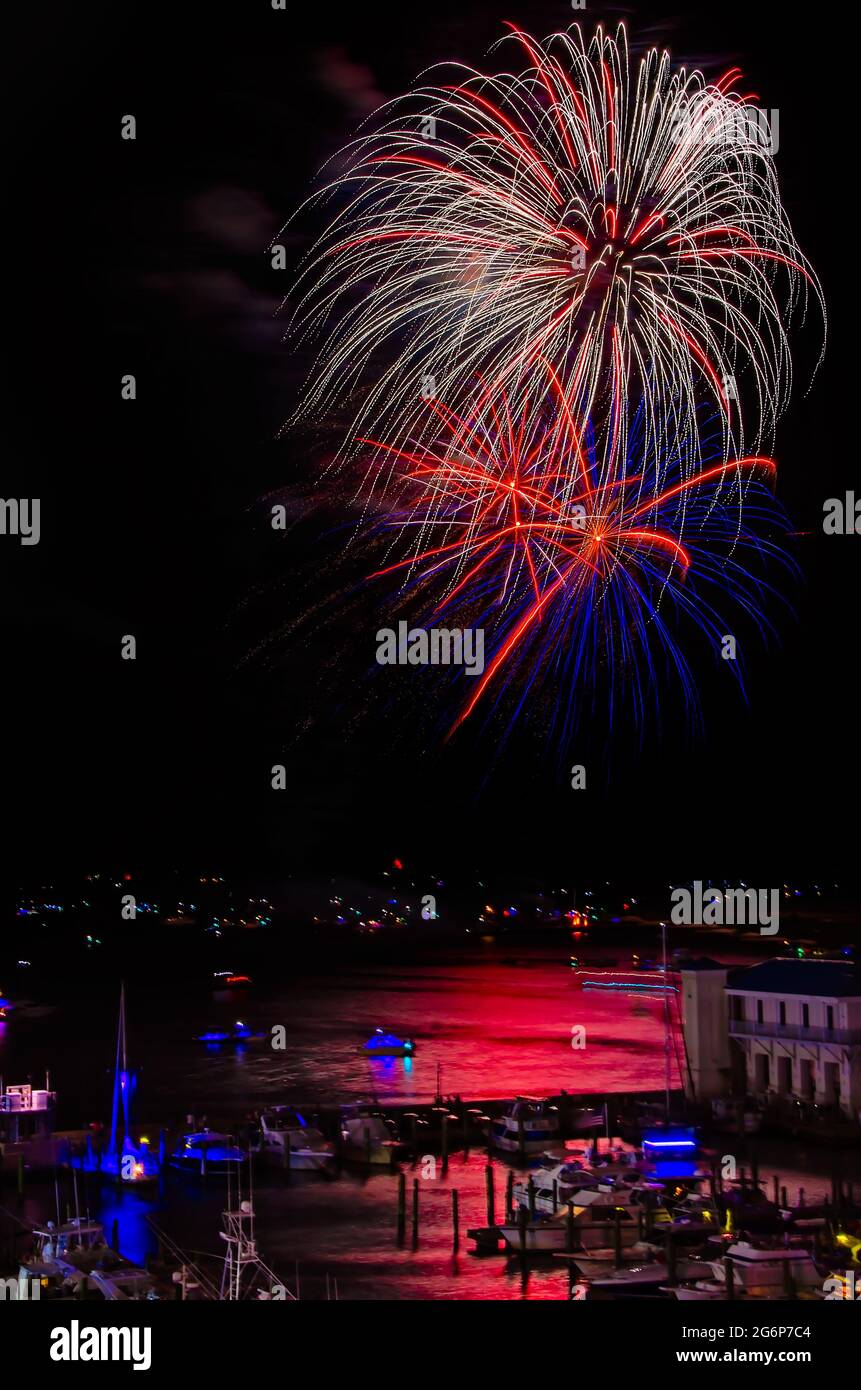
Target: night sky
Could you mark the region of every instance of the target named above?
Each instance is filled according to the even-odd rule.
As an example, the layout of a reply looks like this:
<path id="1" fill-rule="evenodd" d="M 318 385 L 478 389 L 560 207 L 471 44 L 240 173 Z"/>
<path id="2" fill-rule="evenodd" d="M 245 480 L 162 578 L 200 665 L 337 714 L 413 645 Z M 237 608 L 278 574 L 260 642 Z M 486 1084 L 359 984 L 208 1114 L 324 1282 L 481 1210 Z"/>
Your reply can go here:
<path id="1" fill-rule="evenodd" d="M 214 6 L 122 3 L 39 7 L 29 15 L 9 98 L 4 336 L 7 348 L 3 495 L 42 498 L 42 542 L 34 548 L 0 536 L 4 676 L 3 777 L 12 826 L 6 865 L 203 864 L 256 872 L 359 871 L 397 855 L 410 864 L 520 868 L 531 876 L 564 868 L 777 881 L 787 872 L 842 873 L 854 862 L 859 768 L 857 661 L 858 536 L 823 536 L 822 502 L 861 484 L 844 389 L 851 314 L 840 206 L 845 201 L 850 57 L 837 25 L 812 43 L 790 11 L 779 3 L 614 7 L 590 2 L 584 16 L 563 4 L 291 5 L 287 16 L 258 0 Z M 585 723 L 572 756 L 549 756 L 539 718 L 503 747 L 493 726 L 441 745 L 427 700 L 367 699 L 373 617 L 361 646 L 361 605 L 321 628 L 295 620 L 327 599 L 348 508 L 307 506 L 317 464 L 312 440 L 279 435 L 307 366 L 283 341 L 276 309 L 290 279 L 271 270 L 266 245 L 309 190 L 316 170 L 379 101 L 400 91 L 429 63 L 451 56 L 480 66 L 505 17 L 537 32 L 625 16 L 633 39 L 661 43 L 714 73 L 738 61 L 765 108 L 780 108 L 779 176 L 796 235 L 822 279 L 830 315 L 827 362 L 805 397 L 817 325 L 792 337 L 799 386 L 778 431 L 779 495 L 801 536 L 793 545 L 804 581 L 792 594 L 798 618 L 780 621 L 781 646 L 749 652 L 749 705 L 711 664 L 701 665 L 705 736 L 690 738 L 671 698 L 641 747 L 621 728 L 611 746 Z M 294 524 L 287 540 L 272 534 L 266 510 L 273 495 L 290 497 Z M 321 223 L 305 218 L 287 242 L 296 259 Z M 566 768 L 587 764 L 588 791 L 571 791 Z M 138 401 L 120 401 L 120 376 L 137 375 Z M 269 790 L 272 764 L 287 765 L 287 791 Z M 120 116 L 135 113 L 138 140 L 120 140 Z M 119 660 L 123 634 L 137 636 L 138 660 Z"/>

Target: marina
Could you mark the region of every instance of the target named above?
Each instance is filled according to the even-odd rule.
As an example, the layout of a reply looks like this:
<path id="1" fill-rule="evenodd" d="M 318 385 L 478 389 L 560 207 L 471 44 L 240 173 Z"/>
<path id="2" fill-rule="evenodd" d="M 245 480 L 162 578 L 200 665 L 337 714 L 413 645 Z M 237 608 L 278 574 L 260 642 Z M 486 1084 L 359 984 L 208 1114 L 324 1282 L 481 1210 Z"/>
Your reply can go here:
<path id="1" fill-rule="evenodd" d="M 205 1077 L 192 1041 L 182 1044 L 146 1027 L 145 993 L 121 1000 L 110 1069 L 104 1041 L 98 1045 L 100 1066 L 83 1054 L 48 1077 L 42 1090 L 4 1085 L 0 1255 L 5 1278 L 28 1265 L 46 1281 L 45 1298 L 81 1280 L 67 1269 L 70 1249 L 89 1244 L 86 1298 L 217 1298 L 236 1285 L 236 1267 L 222 1278 L 225 1244 L 257 1270 L 254 1297 L 268 1297 L 266 1279 L 301 1299 L 519 1298 L 540 1299 L 808 1297 L 852 1265 L 861 1178 L 859 1158 L 796 1141 L 760 1123 L 752 1133 L 747 1106 L 716 1107 L 686 1099 L 683 1072 L 665 1067 L 668 1040 L 665 998 L 656 996 L 644 1015 L 640 997 L 576 990 L 573 1003 L 593 1034 L 603 1025 L 615 1034 L 613 1044 L 594 1051 L 588 1075 L 605 1088 L 574 1090 L 577 1051 L 534 1041 L 557 994 L 570 1006 L 571 976 L 554 953 L 533 952 L 508 1023 L 525 1023 L 521 1042 L 494 1042 L 500 1075 L 522 1076 L 518 1058 L 531 1054 L 535 1076 L 556 1086 L 510 1095 L 447 1089 L 469 1070 L 481 1014 L 476 1002 L 525 970 L 499 961 L 344 974 L 329 993 L 337 1005 L 340 1041 L 319 1026 L 333 1017 L 320 984 L 303 980 L 303 998 L 317 999 L 308 1016 L 306 1041 L 294 1020 L 290 1048 L 207 1052 Z M 363 1016 L 408 1017 L 420 989 L 424 1024 L 414 1053 L 352 1061 Z M 4 1065 L 38 1060 L 66 1024 L 59 1006 L 2 1038 Z M 243 1014 L 261 1034 L 288 1010 L 283 998 L 244 988 Z M 227 1001 L 214 993 L 208 1015 L 236 1009 L 234 989 Z M 98 1074 L 103 1078 L 83 1102 L 71 1098 Z M 110 1000 L 96 995 L 90 1005 L 111 1016 Z M 468 1019 L 471 1045 L 456 1041 Z M 733 1176 L 723 1174 L 728 1152 L 736 1165 Z M 311 1070 L 300 1078 L 303 1049 Z"/>

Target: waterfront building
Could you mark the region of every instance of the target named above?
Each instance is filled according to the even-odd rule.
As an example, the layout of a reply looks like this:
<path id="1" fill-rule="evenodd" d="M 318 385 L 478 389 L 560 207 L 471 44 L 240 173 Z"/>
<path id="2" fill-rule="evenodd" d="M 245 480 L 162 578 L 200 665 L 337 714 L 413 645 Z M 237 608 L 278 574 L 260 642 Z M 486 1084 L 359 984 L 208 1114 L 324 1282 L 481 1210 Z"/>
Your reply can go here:
<path id="1" fill-rule="evenodd" d="M 731 1088 L 736 1066 L 743 1062 L 745 1091 L 772 1105 L 797 1102 L 841 1111 L 845 1116 L 861 1123 L 861 971 L 855 963 L 845 959 L 776 958 L 747 968 L 730 970 L 705 961 L 685 963 L 680 967 L 684 1026 L 690 1068 L 689 1088 L 700 1100 L 723 1095 Z"/>

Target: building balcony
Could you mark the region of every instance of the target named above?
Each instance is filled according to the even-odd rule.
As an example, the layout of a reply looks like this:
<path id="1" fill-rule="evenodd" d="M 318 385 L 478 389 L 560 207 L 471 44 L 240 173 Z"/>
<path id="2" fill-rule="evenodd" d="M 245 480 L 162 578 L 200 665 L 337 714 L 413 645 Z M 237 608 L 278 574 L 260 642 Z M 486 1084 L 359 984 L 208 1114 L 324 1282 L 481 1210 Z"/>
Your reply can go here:
<path id="1" fill-rule="evenodd" d="M 770 1021 L 739 1020 L 730 1018 L 729 1023 L 730 1036 L 743 1037 L 775 1038 L 807 1042 L 849 1045 L 861 1044 L 861 1029 L 844 1029 L 808 1026 Z"/>

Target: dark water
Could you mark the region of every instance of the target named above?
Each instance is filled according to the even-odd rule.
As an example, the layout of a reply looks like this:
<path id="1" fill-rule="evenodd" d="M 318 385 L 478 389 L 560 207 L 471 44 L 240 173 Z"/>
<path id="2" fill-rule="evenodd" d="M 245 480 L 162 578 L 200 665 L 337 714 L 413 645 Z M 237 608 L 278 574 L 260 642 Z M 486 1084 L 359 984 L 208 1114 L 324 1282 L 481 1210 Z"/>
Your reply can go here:
<path id="1" fill-rule="evenodd" d="M 663 1003 L 624 995 L 584 992 L 558 952 L 519 953 L 516 966 L 497 959 L 343 971 L 337 978 L 308 977 L 269 987 L 260 980 L 248 994 L 215 994 L 190 1001 L 162 995 L 157 981 L 130 982 L 128 1018 L 132 1061 L 141 1065 L 135 1134 L 154 1122 L 178 1126 L 189 1108 L 222 1124 L 264 1101 L 332 1102 L 375 1093 L 381 1101 L 427 1101 L 434 1094 L 437 1063 L 441 1064 L 443 1090 L 470 1099 L 549 1093 L 660 1088 L 664 1080 Z M 515 1261 L 471 1255 L 465 1230 L 485 1223 L 485 1153 L 454 1154 L 444 1174 L 441 1164 L 407 1167 L 408 1189 L 419 1178 L 421 1219 L 418 1249 L 395 1247 L 397 1175 L 342 1171 L 337 1177 L 260 1171 L 255 1179 L 259 1242 L 267 1264 L 292 1285 L 297 1260 L 303 1297 L 326 1297 L 326 1277 L 342 1298 L 562 1298 L 568 1289 L 565 1263 L 551 1259 L 523 1274 Z M 0 1068 L 7 1081 L 39 1080 L 44 1066 L 50 1066 L 65 1128 L 108 1117 L 116 1001 L 67 997 L 44 1010 L 17 1015 L 0 1029 Z M 137 1260 L 155 1245 L 147 1214 L 188 1251 L 218 1252 L 219 1217 L 226 1198 L 225 1181 L 212 1175 L 206 1182 L 172 1173 L 151 1200 L 82 1178 L 78 1200 L 110 1225 L 117 1218 L 123 1252 Z M 803 1184 L 811 1201 L 829 1189 L 831 1157 L 825 1149 L 759 1145 L 761 1172 L 768 1181 L 775 1170 L 793 1194 Z M 267 1038 L 238 1048 L 208 1050 L 190 1039 L 197 1030 L 240 1019 L 265 1032 L 283 1024 L 287 1049 L 274 1052 Z M 378 1024 L 416 1038 L 416 1057 L 368 1063 L 356 1049 Z M 2 1201 L 25 1220 L 54 1213 L 54 1184 L 32 1182 L 19 1213 L 7 1189 Z M 460 1194 L 461 1250 L 452 1251 L 451 1190 Z M 496 1214 L 501 1214 L 507 1166 L 496 1162 Z M 570 1046 L 575 1025 L 586 1028 L 584 1049 Z M 75 1204 L 66 1176 L 60 1203 Z"/>
<path id="2" fill-rule="evenodd" d="M 157 983 L 130 983 L 128 1013 L 130 1061 L 142 1068 L 137 1103 L 141 1119 L 181 1117 L 187 1111 L 242 1114 L 252 1104 L 280 1099 L 314 1104 L 374 1094 L 384 1101 L 426 1101 L 434 1096 L 438 1063 L 444 1090 L 468 1098 L 508 1097 L 517 1094 L 643 1089 L 663 1086 L 663 1014 L 661 1001 L 584 991 L 561 952 L 518 953 L 517 965 L 468 957 L 461 963 L 355 968 L 333 976 L 302 976 L 275 987 L 262 978 L 248 991 L 223 991 L 191 1000 L 162 995 Z M 64 1126 L 86 1123 L 105 1108 L 106 1071 L 113 1063 L 116 1000 L 69 997 L 35 1018 L 17 1013 L 0 1031 L 0 1067 L 9 1082 L 50 1068 Z M 192 1041 L 194 1033 L 240 1020 L 271 1036 L 273 1026 L 286 1029 L 286 1049 L 274 1051 L 268 1038 L 239 1047 L 208 1048 Z M 414 1058 L 368 1061 L 359 1050 L 377 1025 L 417 1040 Z M 572 1049 L 573 1028 L 585 1027 L 585 1047 Z"/>

